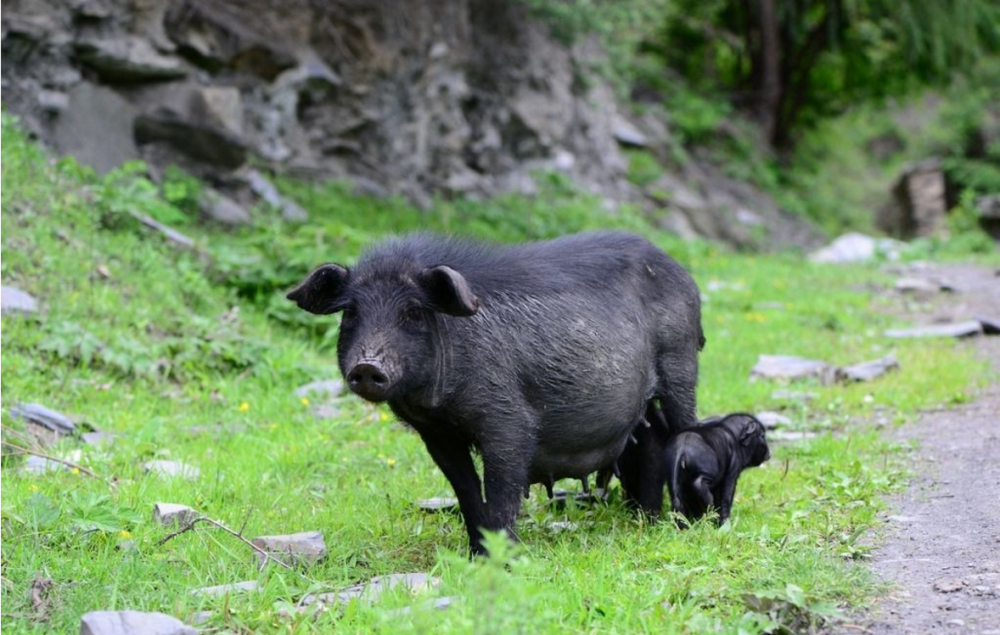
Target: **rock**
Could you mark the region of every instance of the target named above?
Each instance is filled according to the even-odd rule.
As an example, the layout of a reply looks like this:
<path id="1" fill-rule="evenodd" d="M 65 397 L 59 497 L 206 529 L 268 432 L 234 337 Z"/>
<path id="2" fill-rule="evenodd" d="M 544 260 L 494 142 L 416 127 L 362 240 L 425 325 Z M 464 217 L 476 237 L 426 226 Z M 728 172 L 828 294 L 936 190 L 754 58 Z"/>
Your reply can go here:
<path id="1" fill-rule="evenodd" d="M 190 593 L 195 596 L 211 597 L 215 597 L 233 594 L 260 590 L 258 581 L 246 581 L 242 582 L 194 589 Z"/>
<path id="2" fill-rule="evenodd" d="M 213 189 L 206 189 L 202 198 L 200 206 L 203 213 L 207 218 L 226 225 L 243 225 L 249 223 L 252 219 L 250 213 L 242 206 L 232 199 Z"/>
<path id="3" fill-rule="evenodd" d="M 59 154 L 72 156 L 81 163 L 91 167 L 101 174 L 106 173 L 126 162 L 140 157 L 133 136 L 133 124 L 136 113 L 135 107 L 109 88 L 81 81 L 68 92 L 68 106 L 57 119 L 52 134 L 52 142 Z"/>
<path id="4" fill-rule="evenodd" d="M 32 314 L 37 312 L 38 308 L 37 300 L 29 294 L 15 287 L 4 286 L 0 286 L 0 314 L 5 315 Z"/>
<path id="5" fill-rule="evenodd" d="M 906 277 L 898 279 L 894 286 L 895 290 L 904 293 L 936 293 L 942 291 L 954 291 L 954 288 L 948 285 L 922 278 L 916 278 Z"/>
<path id="6" fill-rule="evenodd" d="M 145 463 L 143 466 L 146 472 L 160 476 L 171 477 L 180 477 L 189 480 L 194 480 L 198 478 L 200 471 L 197 467 L 190 466 L 180 462 L 168 460 L 154 460 Z"/>
<path id="7" fill-rule="evenodd" d="M 218 423 L 209 425 L 197 425 L 189 427 L 187 431 L 190 434 L 196 436 L 206 434 L 211 434 L 217 438 L 226 435 L 235 435 L 244 433 L 249 428 L 245 424 L 233 423 L 229 424 Z"/>
<path id="8" fill-rule="evenodd" d="M 773 411 L 765 411 L 757 414 L 756 417 L 762 423 L 766 429 L 771 430 L 780 427 L 787 427 L 792 425 L 792 420 L 785 416 Z"/>
<path id="9" fill-rule="evenodd" d="M 253 544 L 275 558 L 288 565 L 312 564 L 320 561 L 326 557 L 328 552 L 321 531 L 310 531 L 287 535 L 261 536 L 252 540 Z M 262 565 L 266 563 L 266 559 L 260 554 L 255 554 Z"/>
<path id="10" fill-rule="evenodd" d="M 897 370 L 900 366 L 897 358 L 893 355 L 889 355 L 879 359 L 864 362 L 842 368 L 839 373 L 842 378 L 848 381 L 861 382 L 870 381 L 893 370 Z"/>
<path id="11" fill-rule="evenodd" d="M 213 611 L 199 611 L 192 616 L 191 621 L 194 624 L 199 626 L 206 623 L 211 620 L 214 615 Z"/>
<path id="12" fill-rule="evenodd" d="M 791 431 L 778 429 L 772 431 L 767 434 L 767 440 L 770 442 L 790 442 L 807 440 L 815 438 L 818 436 L 815 432 L 807 431 Z"/>
<path id="13" fill-rule="evenodd" d="M 275 186 L 257 170 L 251 169 L 246 172 L 246 180 L 250 189 L 270 206 L 279 211 L 284 220 L 296 222 L 303 222 L 308 220 L 308 214 L 304 209 L 294 202 L 281 195 Z"/>
<path id="14" fill-rule="evenodd" d="M 304 606 L 315 604 L 333 605 L 356 600 L 371 603 L 375 601 L 385 593 L 398 587 L 404 587 L 412 593 L 438 588 L 441 579 L 424 573 L 407 573 L 405 574 L 393 574 L 375 577 L 365 583 L 361 583 L 336 592 L 307 595 L 300 600 L 299 605 Z"/>
<path id="15" fill-rule="evenodd" d="M 456 513 L 460 512 L 459 503 L 457 498 L 435 497 L 436 498 L 423 499 L 415 501 L 414 505 L 426 512 L 452 512 Z"/>
<path id="16" fill-rule="evenodd" d="M 84 444 L 97 447 L 106 447 L 112 445 L 115 441 L 117 435 L 110 433 L 98 431 L 85 433 L 81 437 Z"/>
<path id="17" fill-rule="evenodd" d="M 983 230 L 996 240 L 1000 240 L 1000 194 L 994 194 L 980 197 L 976 200 L 975 204 L 979 218 L 979 223 Z"/>
<path id="18" fill-rule="evenodd" d="M 154 507 L 152 518 L 153 522 L 157 523 L 164 526 L 181 526 L 187 524 L 199 516 L 198 512 L 187 506 L 178 504 L 166 503 L 156 503 Z"/>
<path id="19" fill-rule="evenodd" d="M 135 139 L 140 145 L 163 143 L 193 159 L 226 169 L 236 169 L 247 160 L 247 147 L 244 139 L 243 102 L 239 89 L 232 87 L 205 86 L 188 81 L 168 86 L 157 86 L 143 90 L 135 99 L 144 109 L 135 121 Z"/>
<path id="20" fill-rule="evenodd" d="M 812 262 L 837 264 L 865 262 L 873 259 L 877 256 L 883 256 L 891 260 L 897 260 L 906 245 L 894 239 L 880 239 L 858 233 L 848 233 L 839 237 L 827 246 L 812 253 L 809 258 Z"/>
<path id="21" fill-rule="evenodd" d="M 24 462 L 21 469 L 27 472 L 39 474 L 55 470 L 68 469 L 68 466 L 60 462 L 33 455 L 28 455 Z"/>
<path id="22" fill-rule="evenodd" d="M 104 81 L 111 82 L 126 82 L 173 79 L 185 76 L 187 72 L 181 61 L 176 58 L 160 55 L 146 39 L 131 36 L 111 37 L 106 35 L 99 38 L 77 41 L 75 47 L 77 58 L 85 65 L 97 72 Z"/>
<path id="23" fill-rule="evenodd" d="M 612 123 L 612 134 L 617 141 L 624 146 L 639 148 L 644 148 L 648 146 L 648 141 L 645 135 L 632 123 L 617 113 L 613 118 Z"/>
<path id="24" fill-rule="evenodd" d="M 312 406 L 311 411 L 315 418 L 321 420 L 328 420 L 337 418 L 341 413 L 341 409 L 332 403 L 320 403 Z"/>
<path id="25" fill-rule="evenodd" d="M 299 387 L 295 390 L 295 395 L 300 398 L 305 397 L 326 397 L 333 398 L 338 396 L 343 393 L 344 385 L 341 380 L 331 379 L 333 380 L 320 380 L 308 383 Z"/>
<path id="26" fill-rule="evenodd" d="M 72 435 L 76 430 L 76 424 L 63 414 L 35 403 L 26 403 L 16 405 L 10 409 L 10 416 L 14 419 L 19 419 L 45 428 L 61 435 Z"/>
<path id="27" fill-rule="evenodd" d="M 808 403 L 815 399 L 818 395 L 817 393 L 809 392 L 795 391 L 783 389 L 779 389 L 770 393 L 770 398 L 774 400 L 795 401 L 803 403 Z"/>
<path id="28" fill-rule="evenodd" d="M 880 210 L 876 218 L 877 226 L 888 233 L 905 238 L 931 236 L 941 233 L 945 228 L 945 221 L 947 209 L 945 176 L 939 161 L 932 159 L 915 164 L 906 169 L 893 188 L 893 202 Z"/>
<path id="29" fill-rule="evenodd" d="M 397 617 L 410 614 L 415 608 L 418 610 L 425 609 L 446 610 L 459 601 L 458 597 L 445 596 L 447 597 L 436 598 L 420 604 L 416 607 L 404 607 L 395 610 L 387 611 L 386 615 Z"/>
<path id="30" fill-rule="evenodd" d="M 1000 335 L 1000 318 L 995 318 L 979 316 L 973 318 L 981 324 L 984 334 L 989 335 Z"/>
<path id="31" fill-rule="evenodd" d="M 172 3 L 165 16 L 164 26 L 167 34 L 178 47 L 180 52 L 211 71 L 215 72 L 225 69 L 256 76 L 268 81 L 272 80 L 285 70 L 296 65 L 295 57 L 281 44 L 281 39 L 265 31 L 267 15 L 254 15 L 255 8 L 251 5 L 243 9 L 240 4 L 205 3 L 192 0 L 180 0 Z"/>
<path id="32" fill-rule="evenodd" d="M 757 363 L 751 371 L 751 378 L 797 380 L 809 378 L 816 378 L 823 384 L 829 384 L 834 382 L 836 377 L 836 369 L 827 363 L 819 360 L 813 360 L 799 357 L 782 355 L 760 355 Z"/>
<path id="33" fill-rule="evenodd" d="M 971 320 L 955 323 L 940 324 L 904 329 L 893 329 L 885 331 L 885 336 L 892 338 L 915 338 L 948 337 L 958 338 L 979 335 L 983 333 L 983 326 L 979 321 Z"/>
<path id="34" fill-rule="evenodd" d="M 935 590 L 941 593 L 954 593 L 962 590 L 965 586 L 965 582 L 960 579 L 947 579 L 937 581 L 934 585 Z"/>
<path id="35" fill-rule="evenodd" d="M 57 114 L 65 110 L 69 104 L 69 99 L 67 94 L 61 91 L 47 90 L 42 89 L 38 93 L 37 98 L 38 106 L 45 112 L 52 114 Z"/>
<path id="36" fill-rule="evenodd" d="M 95 611 L 84 614 L 81 619 L 80 635 L 197 635 L 197 630 L 187 625 L 173 617 L 162 613 L 152 612 L 148 613 L 135 611 Z"/>

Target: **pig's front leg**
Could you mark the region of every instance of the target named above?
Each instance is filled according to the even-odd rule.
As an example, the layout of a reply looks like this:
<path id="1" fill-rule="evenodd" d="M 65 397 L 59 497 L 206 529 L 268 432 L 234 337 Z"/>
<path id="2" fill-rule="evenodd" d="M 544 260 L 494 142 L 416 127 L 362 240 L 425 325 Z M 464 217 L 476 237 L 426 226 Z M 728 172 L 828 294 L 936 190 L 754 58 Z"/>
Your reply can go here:
<path id="1" fill-rule="evenodd" d="M 431 456 L 451 484 L 457 497 L 469 537 L 472 554 L 482 554 L 480 527 L 485 523 L 481 481 L 474 465 L 469 444 L 448 433 L 438 434 L 431 432 L 422 432 L 421 436 Z"/>

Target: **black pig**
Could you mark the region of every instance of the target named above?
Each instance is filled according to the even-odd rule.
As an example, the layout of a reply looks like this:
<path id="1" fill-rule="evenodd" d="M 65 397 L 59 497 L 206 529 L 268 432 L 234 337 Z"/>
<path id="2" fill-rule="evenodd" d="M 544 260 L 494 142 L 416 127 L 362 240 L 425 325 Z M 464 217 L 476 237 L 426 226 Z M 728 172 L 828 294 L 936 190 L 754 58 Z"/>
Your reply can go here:
<path id="1" fill-rule="evenodd" d="M 579 478 L 615 463 L 649 400 L 659 399 L 670 427 L 683 428 L 694 424 L 698 350 L 703 342 L 698 288 L 684 269 L 643 238 L 630 234 L 611 232 L 575 235 L 551 241 L 511 246 L 495 246 L 420 234 L 384 242 L 368 250 L 353 269 L 331 263 L 318 268 L 287 296 L 305 310 L 322 315 L 343 311 L 338 347 L 339 366 L 352 391 L 371 402 L 387 402 L 396 415 L 419 433 L 432 457 L 455 489 L 474 553 L 482 553 L 480 529 L 512 531 L 523 493 L 531 483 L 547 483 L 560 478 Z M 662 443 L 646 454 L 641 469 L 655 477 L 641 480 L 632 497 L 649 513 L 659 513 L 663 496 Z M 472 461 L 472 449 L 482 453 L 485 491 Z"/>
<path id="2" fill-rule="evenodd" d="M 667 471 L 667 483 L 670 491 L 673 510 L 690 522 L 701 517 L 714 508 L 718 512 L 717 523 L 720 527 L 730 516 L 738 478 L 742 470 L 760 465 L 770 458 L 764 427 L 754 415 L 737 413 L 709 419 L 696 427 L 676 433 L 666 447 L 664 465 Z"/>

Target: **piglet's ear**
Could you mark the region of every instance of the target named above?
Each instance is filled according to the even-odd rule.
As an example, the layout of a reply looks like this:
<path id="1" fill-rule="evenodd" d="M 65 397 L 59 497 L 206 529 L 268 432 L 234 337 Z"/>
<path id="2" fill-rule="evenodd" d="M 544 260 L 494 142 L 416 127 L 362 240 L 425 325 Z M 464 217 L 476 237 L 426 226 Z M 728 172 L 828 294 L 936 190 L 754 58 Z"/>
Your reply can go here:
<path id="1" fill-rule="evenodd" d="M 754 418 L 749 421 L 740 436 L 740 441 L 741 445 L 746 446 L 750 445 L 754 438 L 758 435 L 761 428 L 761 425 L 758 420 Z"/>
<path id="2" fill-rule="evenodd" d="M 479 309 L 479 300 L 473 292 L 465 277 L 445 264 L 423 270 L 420 276 L 419 283 L 429 297 L 431 308 L 446 314 L 458 317 L 467 317 L 476 314 Z"/>
<path id="3" fill-rule="evenodd" d="M 320 266 L 308 275 L 302 283 L 286 295 L 287 299 L 294 301 L 301 309 L 316 314 L 330 314 L 342 309 L 341 299 L 349 277 L 349 270 L 337 264 L 325 264 Z"/>

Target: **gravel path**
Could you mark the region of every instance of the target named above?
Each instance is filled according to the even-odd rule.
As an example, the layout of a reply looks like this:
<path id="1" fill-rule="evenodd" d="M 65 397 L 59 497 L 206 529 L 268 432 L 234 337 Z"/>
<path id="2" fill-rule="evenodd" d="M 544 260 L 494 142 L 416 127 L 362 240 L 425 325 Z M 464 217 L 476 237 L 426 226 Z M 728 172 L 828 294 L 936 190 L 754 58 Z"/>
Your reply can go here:
<path id="1" fill-rule="evenodd" d="M 993 364 L 994 372 L 989 385 L 972 403 L 951 409 L 925 412 L 915 423 L 896 429 L 892 434 L 901 441 L 915 440 L 920 446 L 914 457 L 915 478 L 907 492 L 892 502 L 889 532 L 873 555 L 871 566 L 880 578 L 893 585 L 893 591 L 860 625 L 842 632 L 869 632 L 881 635 L 952 633 L 959 635 L 1000 635 L 1000 382 L 1000 337 L 978 337 L 964 343 Z M 1000 278 L 996 272 L 974 266 L 936 266 L 921 273 L 946 280 L 956 287 L 956 294 L 943 296 L 922 313 L 919 321 L 961 320 L 980 315 L 1000 317 Z"/>

